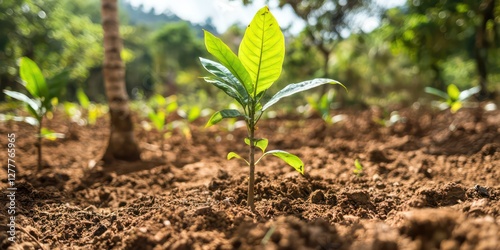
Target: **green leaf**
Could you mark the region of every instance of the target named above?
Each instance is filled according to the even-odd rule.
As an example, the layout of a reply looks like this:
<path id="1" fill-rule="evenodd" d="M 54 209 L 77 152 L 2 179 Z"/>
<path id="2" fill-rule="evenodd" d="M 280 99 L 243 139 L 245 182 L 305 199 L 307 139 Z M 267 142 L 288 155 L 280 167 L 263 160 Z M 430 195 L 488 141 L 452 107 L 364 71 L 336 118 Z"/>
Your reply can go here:
<path id="1" fill-rule="evenodd" d="M 200 117 L 201 113 L 201 108 L 198 106 L 194 106 L 190 108 L 187 115 L 187 119 L 189 122 L 193 122 L 194 121 L 198 118 Z"/>
<path id="2" fill-rule="evenodd" d="M 426 87 L 425 90 L 426 93 L 434 95 L 440 97 L 445 100 L 447 100 L 449 98 L 448 94 L 438 89 L 430 87 Z"/>
<path id="3" fill-rule="evenodd" d="M 354 161 L 355 169 L 354 168 L 353 173 L 357 175 L 361 175 L 363 171 L 363 167 L 361 163 L 360 164 L 359 159 L 357 159 Z"/>
<path id="4" fill-rule="evenodd" d="M 265 151 L 268 145 L 268 140 L 264 138 L 260 138 L 262 139 L 255 139 L 254 143 L 256 147 L 260 148 L 263 151 L 261 152 L 265 152 Z M 249 138 L 245 138 L 244 140 L 247 145 L 250 145 L 250 140 Z"/>
<path id="5" fill-rule="evenodd" d="M 177 110 L 178 108 L 177 96 L 173 95 L 170 96 L 163 99 L 165 100 L 167 105 L 166 106 L 166 111 L 167 113 L 171 113 Z"/>
<path id="6" fill-rule="evenodd" d="M 88 124 L 93 125 L 95 125 L 100 112 L 99 108 L 94 104 L 90 104 L 88 110 Z"/>
<path id="7" fill-rule="evenodd" d="M 282 98 L 292 95 L 296 93 L 311 89 L 327 83 L 332 84 L 339 84 L 347 90 L 345 86 L 341 83 L 335 80 L 322 78 L 318 78 L 318 79 L 311 80 L 300 82 L 301 83 L 290 84 L 281 90 L 277 93 L 263 106 L 262 110 L 264 111 L 277 102 Z"/>
<path id="8" fill-rule="evenodd" d="M 243 100 L 243 99 L 233 87 L 229 84 L 219 79 L 215 79 L 207 77 L 205 77 L 204 80 L 209 83 L 210 83 L 223 91 L 229 96 L 231 97 L 239 103 L 244 107 L 245 107 L 247 102 Z"/>
<path id="9" fill-rule="evenodd" d="M 34 97 L 39 98 L 43 98 L 48 99 L 48 88 L 42 73 L 40 69 L 35 62 L 27 57 L 22 57 L 20 61 L 20 76 L 23 81 L 24 85 L 30 94 Z"/>
<path id="10" fill-rule="evenodd" d="M 227 156 L 228 161 L 229 160 L 233 158 L 237 158 L 242 159 L 242 157 L 236 153 L 234 152 L 229 152 Z"/>
<path id="11" fill-rule="evenodd" d="M 275 156 L 281 159 L 291 166 L 297 171 L 302 174 L 304 174 L 304 165 L 301 159 L 295 155 L 285 151 L 279 150 L 272 150 L 263 154 L 259 160 L 266 155 L 270 154 Z"/>
<path id="12" fill-rule="evenodd" d="M 157 112 L 151 111 L 148 114 L 149 119 L 150 119 L 154 126 L 157 131 L 162 131 L 164 127 L 165 123 L 165 113 L 161 111 Z"/>
<path id="13" fill-rule="evenodd" d="M 248 95 L 249 93 L 253 93 L 253 83 L 251 78 L 249 74 L 238 57 L 231 50 L 227 45 L 208 31 L 204 30 L 205 44 L 208 52 L 218 59 L 220 63 L 226 67 L 233 75 L 237 77 L 244 86 Z"/>
<path id="14" fill-rule="evenodd" d="M 450 110 L 452 113 L 456 113 L 458 110 L 462 108 L 462 103 L 461 101 L 457 101 L 452 103 L 448 106 L 450 106 Z"/>
<path id="15" fill-rule="evenodd" d="M 81 106 L 85 109 L 89 109 L 90 103 L 90 101 L 88 97 L 85 93 L 82 88 L 78 88 L 76 94 L 76 96 Z"/>
<path id="16" fill-rule="evenodd" d="M 258 11 L 249 25 L 246 30 L 242 41 L 240 45 L 238 54 L 239 58 L 249 74 L 254 83 L 255 92 L 250 94 L 253 96 L 267 90 L 280 76 L 284 59 L 285 51 L 285 47 L 284 36 L 276 20 L 269 10 L 267 5 Z"/>
<path id="17" fill-rule="evenodd" d="M 38 112 L 42 111 L 42 109 L 40 101 L 33 99 L 32 99 L 24 94 L 19 92 L 7 90 L 2 91 L 8 96 L 9 96 L 26 104 L 27 104 L 30 109 L 30 113 L 33 115 L 39 120 L 39 118 L 43 116 L 44 112 L 40 113 Z"/>
<path id="18" fill-rule="evenodd" d="M 227 159 L 230 160 L 234 158 L 242 159 L 243 160 L 249 165 L 248 161 L 246 160 L 242 157 L 236 153 L 234 152 L 229 152 L 227 156 Z"/>
<path id="19" fill-rule="evenodd" d="M 481 88 L 482 87 L 477 86 L 472 88 L 471 88 L 467 90 L 462 91 L 459 96 L 458 100 L 461 101 L 463 101 L 467 99 L 473 95 L 474 95 L 480 92 Z"/>
<path id="20" fill-rule="evenodd" d="M 166 103 L 165 97 L 159 94 L 154 94 L 156 95 L 151 96 L 149 100 L 151 106 L 156 107 L 163 107 L 167 104 Z"/>
<path id="21" fill-rule="evenodd" d="M 460 93 L 460 91 L 456 85 L 453 84 L 449 84 L 447 88 L 447 93 L 449 97 L 453 102 L 459 99 Z"/>
<path id="22" fill-rule="evenodd" d="M 244 117 L 244 115 L 240 113 L 240 111 L 233 109 L 223 109 L 225 110 L 221 110 L 214 113 L 207 123 L 205 127 L 208 127 L 215 124 L 219 122 L 223 119 L 225 118 L 229 118 Z"/>
<path id="23" fill-rule="evenodd" d="M 200 57 L 200 61 L 203 67 L 212 74 L 216 76 L 220 80 L 233 88 L 237 94 L 239 98 L 236 98 L 242 100 L 242 105 L 246 106 L 249 100 L 249 95 L 247 91 L 238 78 L 235 77 L 232 72 L 223 65 L 213 61 Z M 230 94 L 226 92 L 228 95 Z"/>
<path id="24" fill-rule="evenodd" d="M 61 133 L 57 133 L 51 130 L 46 128 L 42 128 L 41 131 L 40 137 L 41 135 L 41 137 L 49 140 L 54 141 L 59 138 L 64 138 L 64 134 Z"/>

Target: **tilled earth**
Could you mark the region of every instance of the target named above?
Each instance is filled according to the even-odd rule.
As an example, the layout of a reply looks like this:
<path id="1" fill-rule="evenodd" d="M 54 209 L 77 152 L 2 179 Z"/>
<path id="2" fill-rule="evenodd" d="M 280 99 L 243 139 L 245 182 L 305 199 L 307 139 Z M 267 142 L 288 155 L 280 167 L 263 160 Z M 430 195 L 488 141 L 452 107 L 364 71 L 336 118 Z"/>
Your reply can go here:
<path id="1" fill-rule="evenodd" d="M 164 142 L 164 154 L 160 151 L 161 137 L 157 132 L 146 131 L 140 126 L 135 126 L 144 161 L 133 163 L 119 162 L 103 167 L 98 161 L 104 150 L 108 134 L 108 119 L 100 119 L 96 125 L 80 126 L 65 120 L 61 113 L 45 123 L 46 127 L 65 134 L 65 139 L 44 142 L 44 169 L 37 172 L 34 128 L 24 123 L 7 122 L 0 124 L 1 141 L 4 151 L 0 155 L 2 166 L 1 226 L 0 249 L 328 249 L 500 249 L 500 111 L 486 111 L 482 108 L 462 109 L 457 114 L 409 108 L 398 110 L 402 120 L 386 128 L 374 121 L 383 118 L 381 110 L 337 110 L 334 115 L 343 114 L 345 119 L 332 125 L 326 125 L 318 118 L 302 119 L 290 116 L 262 120 L 257 135 L 270 139 L 269 149 L 283 149 L 299 155 L 306 165 L 306 175 L 301 175 L 277 159 L 268 157 L 257 166 L 256 181 L 256 213 L 246 207 L 248 168 L 238 160 L 225 160 L 227 152 L 234 151 L 246 156 L 247 150 L 243 140 L 247 131 L 243 126 L 230 131 L 224 123 L 204 130 L 202 121 L 191 125 L 191 138 L 177 131 Z M 7 203 L 7 133 L 16 133 L 16 244 L 7 240 Z M 355 158 L 363 165 L 362 174 L 353 174 Z"/>

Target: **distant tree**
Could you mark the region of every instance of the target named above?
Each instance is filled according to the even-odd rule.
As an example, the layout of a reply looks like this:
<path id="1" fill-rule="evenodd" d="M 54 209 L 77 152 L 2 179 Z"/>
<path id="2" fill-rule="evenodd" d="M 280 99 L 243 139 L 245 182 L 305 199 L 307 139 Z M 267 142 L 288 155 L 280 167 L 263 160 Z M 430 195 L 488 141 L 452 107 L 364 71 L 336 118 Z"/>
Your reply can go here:
<path id="1" fill-rule="evenodd" d="M 176 22 L 167 24 L 153 34 L 150 43 L 151 53 L 153 57 L 153 61 L 154 73 L 158 81 L 165 85 L 167 89 L 163 89 L 166 95 L 173 94 L 176 92 L 176 80 L 177 72 L 181 70 L 186 70 L 195 67 L 199 67 L 198 57 L 204 55 L 203 44 L 201 39 L 197 37 L 195 33 L 187 22 Z"/>
<path id="2" fill-rule="evenodd" d="M 498 46 L 498 22 L 495 18 L 495 11 L 500 12 L 497 4 L 498 0 L 485 0 L 481 1 L 471 0 L 464 1 L 456 0 L 441 1 L 427 0 L 408 1 L 404 7 L 387 11 L 388 24 L 392 29 L 392 37 L 393 43 L 397 49 L 409 55 L 421 67 L 429 67 L 434 71 L 435 75 L 434 87 L 445 89 L 445 84 L 442 79 L 442 65 L 450 56 L 462 53 L 475 61 L 479 79 L 479 83 L 482 89 L 481 96 L 487 96 L 488 59 L 487 54 L 490 49 Z"/>
<path id="3" fill-rule="evenodd" d="M 102 21 L 102 25 L 104 33 L 104 59 L 103 70 L 105 81 L 106 93 L 109 105 L 110 121 L 110 132 L 109 141 L 103 159 L 107 163 L 117 159 L 129 161 L 133 161 L 140 160 L 140 151 L 135 139 L 131 114 L 128 104 L 128 96 L 125 86 L 125 67 L 120 55 L 122 48 L 122 43 L 119 30 L 118 9 L 117 0 L 102 0 L 101 5 Z"/>
<path id="4" fill-rule="evenodd" d="M 69 0 L 62 1 L 50 0 L 42 1 L 26 0 L 22 1 L 4 0 L 0 5 L 0 43 L 0 83 L 3 89 L 8 86 L 16 87 L 15 81 L 18 74 L 16 65 L 19 58 L 25 56 L 30 58 L 37 62 L 47 75 L 53 75 L 64 70 L 69 70 L 71 79 L 67 87 L 76 89 L 75 85 L 82 83 L 88 75 L 88 69 L 99 65 L 102 60 L 102 30 L 99 24 L 93 22 L 86 16 L 69 11 L 70 7 Z"/>

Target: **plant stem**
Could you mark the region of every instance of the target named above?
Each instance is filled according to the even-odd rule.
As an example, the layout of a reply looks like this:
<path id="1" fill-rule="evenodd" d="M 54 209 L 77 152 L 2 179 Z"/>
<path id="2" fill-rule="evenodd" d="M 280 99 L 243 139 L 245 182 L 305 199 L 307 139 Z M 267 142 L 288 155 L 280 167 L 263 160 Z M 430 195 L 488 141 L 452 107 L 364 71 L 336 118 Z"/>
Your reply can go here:
<path id="1" fill-rule="evenodd" d="M 163 160 L 165 156 L 164 149 L 165 134 L 164 131 L 161 131 L 160 136 L 161 134 L 161 140 L 160 144 L 161 142 L 160 148 L 161 152 L 161 156 L 162 160 Z"/>
<path id="2" fill-rule="evenodd" d="M 249 164 L 250 170 L 249 174 L 248 191 L 247 203 L 251 210 L 253 211 L 255 210 L 254 199 L 254 183 L 255 161 L 255 154 L 254 137 L 255 129 L 254 124 L 255 126 L 253 119 L 254 117 L 252 115 L 250 123 L 249 139 L 250 143 L 249 160 Z"/>
<path id="3" fill-rule="evenodd" d="M 43 117 L 39 120 L 38 133 L 38 163 L 38 171 L 41 171 L 42 169 L 42 132 L 41 134 L 42 127 L 42 123 Z"/>

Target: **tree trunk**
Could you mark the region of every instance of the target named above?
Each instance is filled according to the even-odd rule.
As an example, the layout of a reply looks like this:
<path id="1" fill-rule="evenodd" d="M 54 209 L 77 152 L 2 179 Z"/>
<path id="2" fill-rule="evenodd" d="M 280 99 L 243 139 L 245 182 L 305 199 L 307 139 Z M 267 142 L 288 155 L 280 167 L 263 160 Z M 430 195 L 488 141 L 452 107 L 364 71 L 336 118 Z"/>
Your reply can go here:
<path id="1" fill-rule="evenodd" d="M 102 25 L 104 33 L 104 59 L 103 70 L 106 94 L 108 101 L 110 117 L 110 135 L 108 145 L 103 157 L 104 163 L 109 163 L 116 159 L 130 161 L 140 160 L 140 152 L 135 139 L 131 114 L 128 104 L 128 95 L 126 91 L 125 80 L 125 67 L 120 54 L 122 47 L 122 43 L 119 32 L 118 9 L 117 0 L 101 0 Z"/>

